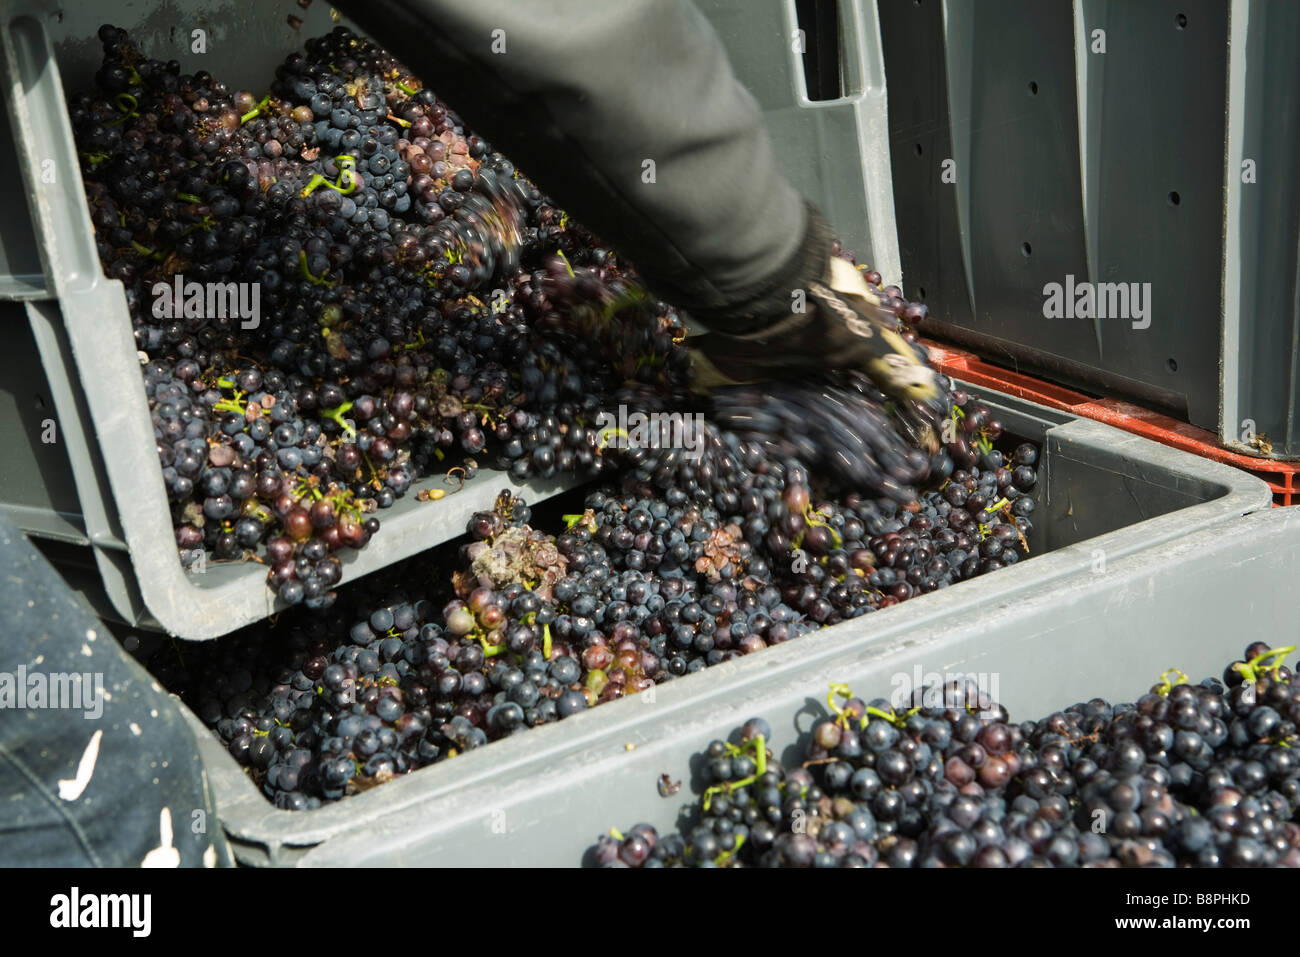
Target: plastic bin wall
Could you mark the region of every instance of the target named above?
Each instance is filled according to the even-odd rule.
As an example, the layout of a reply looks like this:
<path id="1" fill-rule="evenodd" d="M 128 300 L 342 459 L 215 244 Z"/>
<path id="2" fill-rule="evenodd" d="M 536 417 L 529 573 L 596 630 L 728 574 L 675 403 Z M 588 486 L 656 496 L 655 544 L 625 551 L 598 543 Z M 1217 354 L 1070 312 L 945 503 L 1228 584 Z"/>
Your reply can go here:
<path id="1" fill-rule="evenodd" d="M 694 0 L 723 40 L 737 78 L 752 92 L 763 111 L 782 169 L 797 188 L 826 212 L 846 247 L 889 277 L 900 273 L 887 123 L 884 61 L 875 4 L 842 0 L 821 0 L 809 5 L 790 0 Z M 832 99 L 810 100 L 804 65 L 805 57 L 831 62 L 838 55 L 840 77 L 830 77 L 832 86 L 840 86 L 842 95 Z M 834 8 L 830 17 L 808 17 L 813 7 Z M 839 39 L 816 32 L 837 22 Z"/>
<path id="2" fill-rule="evenodd" d="M 216 637 L 267 616 L 282 606 L 265 583 L 266 568 L 254 563 L 206 563 L 201 573 L 187 573 L 179 562 L 123 287 L 101 272 L 65 103 L 64 70 L 71 89 L 89 89 L 102 54 L 96 31 L 106 19 L 132 31 L 147 53 L 237 82 L 263 83 L 286 53 L 334 26 L 327 4 L 310 8 L 230 2 L 173 4 L 161 9 L 117 2 L 69 9 L 21 1 L 0 5 L 6 112 L 0 123 L 0 154 L 23 178 L 5 177 L 0 189 L 6 212 L 0 231 L 0 314 L 5 328 L 0 357 L 0 438 L 7 452 L 0 459 L 0 506 L 18 527 L 31 534 L 97 611 L 139 627 L 161 629 L 193 640 Z M 513 487 L 534 502 L 566 487 L 560 481 L 519 486 L 501 473 L 486 470 L 442 501 L 420 503 L 415 494 L 422 488 L 459 487 L 440 476 L 423 480 L 382 517 L 384 527 L 367 548 L 344 559 L 345 582 L 462 534 L 471 513 L 490 506 L 501 487 Z M 206 53 L 195 53 L 195 30 L 205 30 Z M 305 22 L 298 30 L 287 24 L 288 11 Z"/>
<path id="3" fill-rule="evenodd" d="M 1075 0 L 988 0 L 980 3 L 879 0 L 888 92 L 899 245 L 909 294 L 931 305 L 929 332 L 1016 368 L 1091 392 L 1130 400 L 1215 432 L 1227 446 L 1258 456 L 1270 444 L 1275 458 L 1300 458 L 1300 284 L 1298 263 L 1300 129 L 1294 100 L 1299 84 L 1300 9 L 1285 0 Z M 1054 283 L 1075 300 L 1082 284 L 1138 284 L 1143 314 L 1105 289 L 1108 318 L 1047 318 L 1045 286 Z"/>

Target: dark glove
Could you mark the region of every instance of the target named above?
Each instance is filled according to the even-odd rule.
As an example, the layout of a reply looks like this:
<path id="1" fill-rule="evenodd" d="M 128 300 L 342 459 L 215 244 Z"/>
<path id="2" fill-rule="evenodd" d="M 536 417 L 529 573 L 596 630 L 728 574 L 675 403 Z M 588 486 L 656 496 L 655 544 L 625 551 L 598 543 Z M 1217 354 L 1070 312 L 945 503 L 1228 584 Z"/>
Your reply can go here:
<path id="1" fill-rule="evenodd" d="M 925 403 L 939 397 L 934 371 L 920 360 L 912 346 L 897 331 L 897 321 L 881 307 L 880 301 L 853 266 L 838 257 L 829 262 L 824 279 L 808 283 L 802 309 L 751 332 L 733 334 L 710 332 L 690 339 L 693 381 L 700 390 L 774 379 L 798 379 L 837 369 L 857 368 L 866 371 L 882 391 L 899 398 Z"/>
<path id="2" fill-rule="evenodd" d="M 865 371 L 882 391 L 898 400 L 920 433 L 937 425 L 945 412 L 945 402 L 934 372 L 899 333 L 897 320 L 882 307 L 881 300 L 851 264 L 830 254 L 829 230 L 815 210 L 810 210 L 810 225 L 800 256 L 761 298 L 731 316 L 699 317 L 711 330 L 689 340 L 694 388 L 707 393 L 719 387 L 773 380 L 805 380 L 835 369 L 859 369 Z"/>

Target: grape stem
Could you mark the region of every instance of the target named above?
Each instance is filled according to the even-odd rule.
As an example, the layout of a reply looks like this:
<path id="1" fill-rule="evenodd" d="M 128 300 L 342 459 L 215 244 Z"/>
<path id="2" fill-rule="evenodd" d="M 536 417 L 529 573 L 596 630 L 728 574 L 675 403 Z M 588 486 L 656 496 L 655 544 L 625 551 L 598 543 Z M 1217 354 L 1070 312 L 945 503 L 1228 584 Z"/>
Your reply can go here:
<path id="1" fill-rule="evenodd" d="M 846 701 L 852 698 L 853 694 L 846 683 L 831 683 L 827 698 L 828 707 L 831 712 L 836 715 L 836 721 L 844 728 L 849 728 L 850 713 L 846 707 L 842 707 L 836 703 L 836 697 L 843 697 Z M 866 721 L 862 721 L 863 727 Z"/>
<path id="2" fill-rule="evenodd" d="M 1233 668 L 1243 675 L 1245 683 L 1254 684 L 1262 673 L 1275 673 L 1283 664 L 1282 658 L 1296 650 L 1296 646 L 1287 646 L 1282 648 L 1269 650 L 1247 662 L 1234 664 Z M 1271 664 L 1266 665 L 1262 663 L 1274 658 L 1279 659 Z"/>
<path id="3" fill-rule="evenodd" d="M 214 403 L 213 410 L 219 412 L 228 412 L 233 414 L 244 415 L 247 410 L 237 398 L 227 398 Z"/>
<path id="4" fill-rule="evenodd" d="M 314 501 L 318 501 L 322 499 L 323 495 L 310 479 L 305 478 L 300 480 L 295 490 L 295 496 L 300 499 L 310 496 Z"/>
<path id="5" fill-rule="evenodd" d="M 122 92 L 116 95 L 114 99 L 114 106 L 122 115 L 117 119 L 103 124 L 107 126 L 116 126 L 131 118 L 139 118 L 138 103 L 135 97 L 128 93 Z"/>
<path id="6" fill-rule="evenodd" d="M 806 522 L 810 525 L 825 528 L 832 536 L 835 548 L 841 548 L 843 543 L 842 537 L 831 525 L 817 517 L 822 513 L 813 511 L 810 504 L 804 508 L 804 517 Z"/>
<path id="7" fill-rule="evenodd" d="M 159 252 L 136 241 L 132 241 L 131 245 L 134 250 L 142 255 L 159 260 L 166 258 Z"/>
<path id="8" fill-rule="evenodd" d="M 746 839 L 744 834 L 737 834 L 734 844 L 732 848 L 721 853 L 715 858 L 714 862 L 718 867 L 726 866 L 729 862 L 732 856 L 740 850 L 744 846 Z"/>
<path id="9" fill-rule="evenodd" d="M 630 439 L 628 431 L 614 426 L 607 426 L 598 433 L 598 448 L 603 451 L 607 448 L 611 439 L 615 437 L 619 437 L 625 440 Z"/>
<path id="10" fill-rule="evenodd" d="M 740 746 L 727 745 L 727 750 L 737 757 L 753 747 L 755 753 L 755 773 L 739 780 L 728 782 L 708 788 L 703 795 L 702 808 L 706 813 L 709 809 L 713 795 L 723 793 L 728 793 L 739 788 L 747 786 L 755 782 L 757 778 L 766 773 L 767 765 L 767 755 L 764 735 L 756 735 L 748 742 Z"/>
<path id="11" fill-rule="evenodd" d="M 241 116 L 240 120 L 241 126 L 260 115 L 264 109 L 269 106 L 271 96 L 268 92 L 254 107 L 251 111 Z"/>
<path id="12" fill-rule="evenodd" d="M 860 727 L 866 727 L 869 722 L 868 716 L 873 715 L 886 721 L 898 728 L 904 728 L 907 718 L 919 712 L 920 708 L 916 707 L 910 709 L 901 715 L 895 712 L 893 708 L 886 712 L 867 705 Z"/>
<path id="13" fill-rule="evenodd" d="M 853 694 L 846 683 L 832 683 L 827 698 L 829 708 L 836 716 L 836 722 L 846 729 L 850 729 L 851 713 L 848 708 L 839 706 L 835 701 L 836 696 L 849 700 L 853 698 Z M 892 707 L 886 712 L 868 705 L 859 721 L 859 729 L 867 727 L 870 715 L 881 718 L 898 728 L 904 728 L 907 718 L 919 712 L 919 707 L 911 708 L 900 716 Z"/>
<path id="14" fill-rule="evenodd" d="M 300 250 L 298 256 L 300 271 L 301 275 L 309 282 L 315 285 L 331 287 L 335 284 L 335 280 L 328 280 L 322 277 L 318 277 L 313 275 L 308 267 L 306 250 Z"/>
<path id="15" fill-rule="evenodd" d="M 1174 686 L 1188 683 L 1188 676 L 1182 671 L 1176 668 L 1172 668 L 1167 670 L 1160 675 L 1161 683 L 1154 689 L 1155 693 L 1163 697 L 1167 696 Z M 1178 680 L 1170 682 L 1170 675 L 1176 675 Z"/>
<path id="16" fill-rule="evenodd" d="M 354 438 L 357 434 L 355 428 L 342 416 L 352 409 L 353 405 L 352 401 L 346 400 L 338 406 L 332 409 L 320 410 L 322 416 L 335 422 L 341 428 L 348 439 Z"/>
<path id="17" fill-rule="evenodd" d="M 227 377 L 220 377 L 217 384 L 223 388 L 233 389 L 234 393 L 233 398 L 224 398 L 213 404 L 214 411 L 227 412 L 244 416 L 246 411 L 243 401 L 246 393 L 236 388 L 234 380 Z"/>
<path id="18" fill-rule="evenodd" d="M 314 174 L 306 186 L 300 192 L 300 196 L 305 198 L 321 186 L 325 186 L 338 192 L 342 195 L 347 195 L 356 190 L 359 178 L 355 171 L 355 158 L 346 154 L 334 157 L 334 162 L 339 167 L 338 181 L 332 181 L 319 173 Z M 342 185 L 346 178 L 347 186 Z"/>

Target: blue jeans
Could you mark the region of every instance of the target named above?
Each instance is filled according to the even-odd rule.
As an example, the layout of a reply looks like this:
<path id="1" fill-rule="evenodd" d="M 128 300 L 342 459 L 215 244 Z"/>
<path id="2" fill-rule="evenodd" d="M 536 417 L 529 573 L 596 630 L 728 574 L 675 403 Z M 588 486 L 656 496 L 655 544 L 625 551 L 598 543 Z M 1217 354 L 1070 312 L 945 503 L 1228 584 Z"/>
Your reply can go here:
<path id="1" fill-rule="evenodd" d="M 192 733 L 177 704 L 121 646 L 70 590 L 44 558 L 7 520 L 0 516 L 0 618 L 5 625 L 0 640 L 0 866 L 230 866 L 232 862 Z"/>

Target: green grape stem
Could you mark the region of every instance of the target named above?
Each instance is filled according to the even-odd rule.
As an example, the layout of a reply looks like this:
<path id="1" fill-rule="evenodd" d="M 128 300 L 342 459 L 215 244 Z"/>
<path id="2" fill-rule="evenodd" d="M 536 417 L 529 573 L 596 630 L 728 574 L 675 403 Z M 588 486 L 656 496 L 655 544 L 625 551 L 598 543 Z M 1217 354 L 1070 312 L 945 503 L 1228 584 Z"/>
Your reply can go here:
<path id="1" fill-rule="evenodd" d="M 342 417 L 354 407 L 352 401 L 348 400 L 333 409 L 320 410 L 320 415 L 336 423 L 342 430 L 348 439 L 355 438 L 356 430 Z"/>
<path id="2" fill-rule="evenodd" d="M 254 107 L 251 111 L 241 116 L 240 120 L 241 126 L 260 115 L 264 109 L 269 106 L 271 96 L 268 92 Z"/>
<path id="3" fill-rule="evenodd" d="M 733 855 L 740 851 L 746 842 L 746 837 L 742 834 L 737 834 L 734 844 L 732 848 L 721 853 L 715 858 L 714 863 L 719 867 L 724 866 L 728 863 Z"/>
<path id="4" fill-rule="evenodd" d="M 338 192 L 343 195 L 347 195 L 356 190 L 358 183 L 358 177 L 355 171 L 355 158 L 345 154 L 334 158 L 336 164 L 340 170 L 337 181 L 331 181 L 321 174 L 314 174 L 306 186 L 300 192 L 300 196 L 305 198 L 321 186 L 325 186 Z M 347 186 L 342 185 L 346 178 Z"/>
<path id="5" fill-rule="evenodd" d="M 1234 665 L 1235 670 L 1241 673 L 1246 683 L 1256 683 L 1261 673 L 1273 673 L 1282 666 L 1284 657 L 1296 650 L 1296 646 L 1288 646 L 1281 648 L 1269 650 L 1247 662 Z M 1274 663 L 1267 665 L 1262 664 L 1273 658 L 1277 659 Z"/>
<path id="6" fill-rule="evenodd" d="M 1176 667 L 1167 670 L 1160 675 L 1161 681 L 1154 691 L 1162 697 L 1167 696 L 1174 686 L 1188 683 L 1188 675 Z M 1178 680 L 1170 682 L 1170 675 L 1176 675 Z"/>
<path id="7" fill-rule="evenodd" d="M 835 548 L 841 548 L 843 544 L 842 536 L 828 523 L 817 517 L 820 513 L 812 510 L 811 503 L 804 508 L 804 518 L 808 525 L 826 528 L 832 536 Z"/>
<path id="8" fill-rule="evenodd" d="M 329 287 L 334 285 L 336 281 L 328 280 L 322 277 L 318 277 L 313 275 L 308 268 L 306 250 L 300 250 L 298 256 L 301 275 L 311 284 Z"/>
<path id="9" fill-rule="evenodd" d="M 715 794 L 726 793 L 752 784 L 761 776 L 766 773 L 767 767 L 766 743 L 763 735 L 756 735 L 750 742 L 739 747 L 728 744 L 726 749 L 736 757 L 752 747 L 755 752 L 755 773 L 739 780 L 728 782 L 708 788 L 703 795 L 702 806 L 703 810 L 707 812 L 710 807 L 712 798 Z"/>

